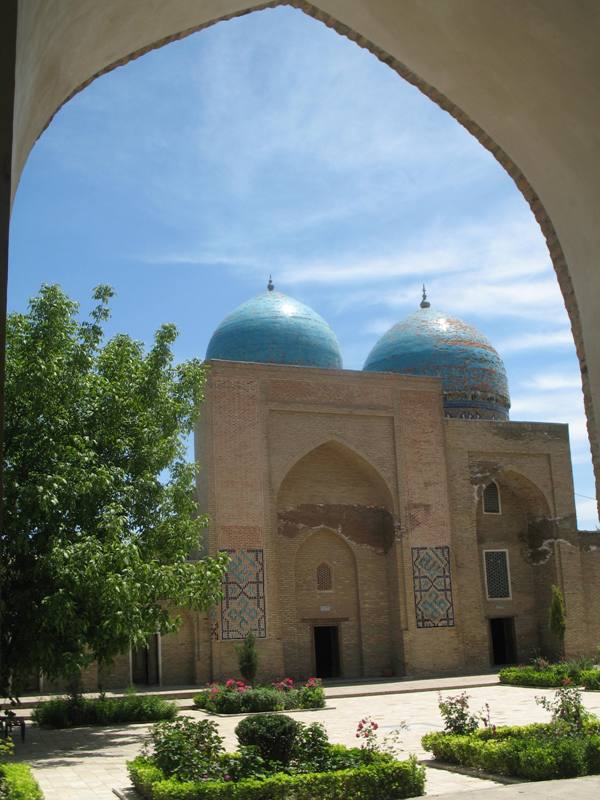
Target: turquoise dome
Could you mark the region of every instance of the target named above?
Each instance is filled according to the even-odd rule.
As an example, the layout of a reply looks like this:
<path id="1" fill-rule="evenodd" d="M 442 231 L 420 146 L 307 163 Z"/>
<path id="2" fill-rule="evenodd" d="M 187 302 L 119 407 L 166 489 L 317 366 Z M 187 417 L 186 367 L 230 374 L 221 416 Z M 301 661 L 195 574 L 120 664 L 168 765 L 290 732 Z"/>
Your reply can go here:
<path id="1" fill-rule="evenodd" d="M 273 289 L 271 280 L 267 291 L 245 302 L 223 320 L 212 336 L 207 349 L 206 358 L 236 361 L 282 364 L 333 369 L 342 369 L 342 360 L 338 342 L 334 333 L 322 317 L 304 304 Z"/>
<path id="2" fill-rule="evenodd" d="M 390 329 L 375 345 L 368 356 L 363 369 L 369 371 L 441 377 L 446 416 L 507 420 L 510 402 L 506 371 L 501 358 L 485 336 L 472 326 L 447 314 L 431 309 L 424 292 L 420 309 Z"/>

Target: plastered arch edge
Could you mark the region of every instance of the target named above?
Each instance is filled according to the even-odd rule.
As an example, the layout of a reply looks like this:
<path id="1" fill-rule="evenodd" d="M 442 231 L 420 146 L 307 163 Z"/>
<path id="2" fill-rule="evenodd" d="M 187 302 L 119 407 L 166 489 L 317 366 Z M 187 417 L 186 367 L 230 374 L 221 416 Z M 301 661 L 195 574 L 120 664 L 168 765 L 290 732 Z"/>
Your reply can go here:
<path id="1" fill-rule="evenodd" d="M 284 5 L 297 8 L 369 51 L 452 116 L 464 127 L 492 154 L 514 181 L 530 207 L 544 235 L 570 320 L 571 327 L 581 371 L 588 435 L 591 445 L 592 459 L 596 476 L 600 476 L 600 451 L 596 434 L 597 429 L 583 337 L 583 332 L 579 310 L 571 277 L 563 249 L 554 226 L 534 188 L 514 161 L 481 127 L 446 96 L 424 80 L 407 66 L 358 32 L 316 5 L 302 0 L 274 0 L 262 3 L 250 3 L 237 0 L 212 0 L 208 13 L 214 17 L 157 39 L 109 62 L 66 92 L 49 117 L 38 120 L 38 127 L 31 141 L 25 141 L 22 147 L 16 134 L 13 143 L 12 191 L 13 195 L 23 166 L 35 139 L 39 137 L 60 107 L 98 77 L 152 50 L 223 21 L 252 12 Z M 19 99 L 22 88 L 25 93 L 27 88 L 17 86 L 15 129 L 19 134 L 22 108 Z M 169 10 L 175 18 L 177 11 L 185 17 L 185 3 L 172 2 Z M 35 13 L 34 4 L 21 0 L 20 8 L 27 8 L 30 13 Z M 55 0 L 54 5 L 60 6 L 60 0 Z"/>

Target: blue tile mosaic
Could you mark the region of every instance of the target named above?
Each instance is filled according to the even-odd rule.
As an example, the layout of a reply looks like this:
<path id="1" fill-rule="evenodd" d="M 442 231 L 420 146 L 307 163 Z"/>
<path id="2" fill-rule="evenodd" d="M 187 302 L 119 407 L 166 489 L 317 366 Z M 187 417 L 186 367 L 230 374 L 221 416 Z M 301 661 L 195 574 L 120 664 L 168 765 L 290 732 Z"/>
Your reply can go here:
<path id="1" fill-rule="evenodd" d="M 238 307 L 233 313 L 226 317 L 214 332 L 207 349 L 206 358 L 249 362 L 270 363 L 338 369 L 342 369 L 342 360 L 339 345 L 335 334 L 323 318 L 304 304 L 277 291 L 268 290 Z"/>
<path id="2" fill-rule="evenodd" d="M 450 566 L 450 550 L 447 545 L 437 547 L 412 547 L 412 560 L 414 593 L 417 628 L 450 627 L 455 625 Z"/>
<path id="3" fill-rule="evenodd" d="M 444 405 L 449 410 L 458 408 L 491 411 L 498 418 L 507 420 L 510 403 L 506 371 L 501 358 L 484 335 L 467 323 L 430 308 L 428 304 L 391 328 L 373 347 L 363 367 L 364 371 L 393 372 L 415 375 L 441 377 L 444 396 Z"/>
<path id="4" fill-rule="evenodd" d="M 221 602 L 221 638 L 225 640 L 244 639 L 250 631 L 258 638 L 266 638 L 266 624 L 264 578 L 264 554 L 262 549 L 246 549 L 232 550 L 226 549 L 230 556 L 228 570 L 223 580 L 223 598 Z"/>

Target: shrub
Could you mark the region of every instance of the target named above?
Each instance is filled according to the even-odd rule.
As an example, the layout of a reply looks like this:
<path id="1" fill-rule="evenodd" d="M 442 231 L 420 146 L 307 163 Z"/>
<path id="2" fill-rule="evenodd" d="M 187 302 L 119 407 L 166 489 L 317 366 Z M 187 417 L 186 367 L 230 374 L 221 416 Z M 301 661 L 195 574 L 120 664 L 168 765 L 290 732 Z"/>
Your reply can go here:
<path id="1" fill-rule="evenodd" d="M 153 791 L 153 786 L 165 778 L 164 772 L 159 768 L 146 756 L 138 756 L 132 761 L 127 763 L 127 767 L 130 779 L 136 790 L 141 797 L 151 799 Z"/>
<path id="2" fill-rule="evenodd" d="M 430 733 L 422 738 L 423 748 L 433 753 L 436 759 L 479 769 L 492 773 L 508 775 L 529 780 L 546 780 L 600 773 L 600 735 L 594 732 L 597 728 L 596 724 L 586 725 L 581 733 L 567 736 L 553 725 L 535 725 L 497 729 L 496 734 L 491 730 L 482 730 L 470 735 L 454 735 L 446 733 Z"/>
<path id="3" fill-rule="evenodd" d="M 194 696 L 193 701 L 194 708 L 205 709 L 209 698 L 210 691 L 206 689 L 200 692 Z"/>
<path id="4" fill-rule="evenodd" d="M 258 712 L 284 710 L 287 693 L 279 692 L 272 688 L 265 687 L 248 690 L 244 695 L 242 699 L 242 710 L 245 712 Z"/>
<path id="5" fill-rule="evenodd" d="M 544 670 L 539 670 L 533 666 L 506 667 L 500 671 L 499 676 L 500 681 L 507 684 L 521 686 L 528 686 L 542 688 L 549 688 L 561 686 L 567 679 L 573 680 L 573 678 L 564 664 L 555 664 Z"/>
<path id="6" fill-rule="evenodd" d="M 319 679 L 310 678 L 305 685 L 298 690 L 298 707 L 305 709 L 312 708 L 325 708 L 325 696 L 323 688 Z"/>
<path id="7" fill-rule="evenodd" d="M 81 696 L 57 698 L 38 704 L 32 712 L 32 720 L 42 727 L 64 728 L 76 725 L 99 725 L 141 722 L 150 722 L 173 719 L 177 713 L 177 705 L 157 696 L 129 694 L 123 697 L 111 698 L 102 695 L 98 698 L 90 699 Z"/>
<path id="8" fill-rule="evenodd" d="M 0 796 L 5 800 L 43 800 L 43 795 L 27 764 L 21 763 L 1 764 L 0 765 Z"/>
<path id="9" fill-rule="evenodd" d="M 325 695 L 319 680 L 314 678 L 309 679 L 305 685 L 296 687 L 290 678 L 269 686 L 260 686 L 253 688 L 241 681 L 230 679 L 224 684 L 215 684 L 194 696 L 194 706 L 215 713 L 229 714 L 287 710 L 299 708 L 321 708 L 325 706 Z"/>
<path id="10" fill-rule="evenodd" d="M 596 669 L 591 669 L 587 670 L 582 670 L 580 677 L 581 682 L 586 689 L 591 690 L 600 690 L 600 670 Z"/>
<path id="11" fill-rule="evenodd" d="M 553 635 L 556 642 L 558 650 L 561 656 L 564 651 L 564 640 L 566 628 L 566 611 L 564 599 L 561 589 L 557 585 L 552 585 L 551 590 L 552 594 L 549 609 L 549 628 Z"/>
<path id="12" fill-rule="evenodd" d="M 160 723 L 151 728 L 150 739 L 153 750 L 152 754 L 153 764 L 161 770 L 169 777 L 174 776 L 183 780 L 193 780 L 209 777 L 220 777 L 219 758 L 224 752 L 223 739 L 218 733 L 217 724 L 210 720 L 195 721 L 186 716 L 174 721 Z"/>
<path id="13" fill-rule="evenodd" d="M 258 667 L 258 655 L 256 648 L 255 637 L 253 633 L 249 633 L 245 638 L 242 645 L 237 648 L 239 669 L 243 678 L 251 684 L 254 683 Z"/>
<path id="14" fill-rule="evenodd" d="M 192 783 L 183 783 L 173 779 L 152 782 L 152 794 L 142 796 L 156 800 L 289 800 L 344 800 L 355 797 L 364 800 L 396 800 L 423 795 L 425 781 L 425 769 L 417 764 L 415 757 L 401 762 L 393 761 L 334 772 L 293 775 L 278 773 L 263 780 L 251 779 L 238 782 L 228 781 L 207 781 Z M 127 765 L 136 788 L 141 784 L 140 773 L 144 773 L 144 765 L 137 759 Z"/>
<path id="15" fill-rule="evenodd" d="M 266 714 L 268 715 L 251 718 L 246 718 L 239 723 L 235 729 L 236 735 L 241 745 L 248 745 L 255 746 L 262 757 L 267 761 L 276 761 L 284 765 L 290 762 L 294 749 L 295 741 L 301 727 L 300 723 L 285 715 Z"/>
<path id="16" fill-rule="evenodd" d="M 455 696 L 449 696 L 444 700 L 439 692 L 438 695 L 438 706 L 444 722 L 444 730 L 449 733 L 460 734 L 467 734 L 472 732 L 478 728 L 479 722 L 479 717 L 471 714 L 469 710 L 469 697 L 465 691 Z"/>
<path id="17" fill-rule="evenodd" d="M 563 726 L 567 729 L 566 733 L 575 734 L 583 732 L 584 723 L 590 719 L 590 714 L 584 707 L 581 696 L 581 692 L 577 687 L 563 686 L 556 691 L 552 700 L 545 697 L 536 697 L 536 703 L 551 713 L 551 720 L 554 726 Z M 561 733 L 560 727 L 558 727 L 556 732 Z"/>
<path id="18" fill-rule="evenodd" d="M 206 704 L 206 710 L 216 713 L 229 714 L 238 714 L 243 712 L 243 698 L 242 693 L 232 690 L 225 689 L 226 690 L 210 695 Z"/>
<path id="19" fill-rule="evenodd" d="M 331 747 L 324 727 L 321 723 L 315 722 L 309 725 L 302 725 L 296 735 L 291 759 L 296 769 L 303 772 L 317 772 L 326 771 L 332 768 Z"/>

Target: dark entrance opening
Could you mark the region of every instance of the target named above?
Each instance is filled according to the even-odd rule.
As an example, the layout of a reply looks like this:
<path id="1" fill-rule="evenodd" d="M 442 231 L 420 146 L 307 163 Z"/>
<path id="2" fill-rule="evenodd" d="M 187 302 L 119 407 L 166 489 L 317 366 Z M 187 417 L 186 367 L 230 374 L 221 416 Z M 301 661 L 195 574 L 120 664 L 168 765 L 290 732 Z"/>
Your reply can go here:
<path id="1" fill-rule="evenodd" d="M 339 642 L 339 635 L 338 626 L 316 626 L 314 632 L 316 677 L 325 678 L 339 677 L 340 673 Z"/>
<path id="2" fill-rule="evenodd" d="M 517 656 L 515 640 L 514 618 L 510 617 L 504 618 L 494 618 L 489 620 L 490 626 L 492 657 L 492 665 L 499 665 L 513 664 L 517 662 Z"/>
<path id="3" fill-rule="evenodd" d="M 159 685 L 159 679 L 158 635 L 154 634 L 148 641 L 148 646 L 132 650 L 132 683 L 136 685 Z"/>

